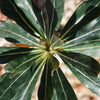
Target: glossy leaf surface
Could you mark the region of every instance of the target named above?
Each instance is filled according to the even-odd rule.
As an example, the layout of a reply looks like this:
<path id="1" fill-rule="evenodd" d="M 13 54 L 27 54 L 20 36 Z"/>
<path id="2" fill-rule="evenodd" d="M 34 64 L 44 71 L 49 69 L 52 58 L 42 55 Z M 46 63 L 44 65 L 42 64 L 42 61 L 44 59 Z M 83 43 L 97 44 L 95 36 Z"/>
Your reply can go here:
<path id="1" fill-rule="evenodd" d="M 38 92 L 38 94 L 39 100 L 51 100 L 53 93 L 53 87 L 51 74 L 51 70 L 52 68 L 50 67 L 53 67 L 49 65 L 51 64 L 47 61 L 44 67 L 43 73 L 41 79 L 40 86 Z"/>
<path id="2" fill-rule="evenodd" d="M 39 46 L 39 42 L 37 42 L 35 38 L 34 38 L 28 33 L 19 26 L 16 24 L 15 24 L 8 22 L 0 22 L 0 37 L 5 38 L 12 38 L 24 44 L 27 44 L 35 46 Z"/>
<path id="3" fill-rule="evenodd" d="M 81 29 L 77 31 L 78 32 L 74 34 L 77 36 L 71 40 L 65 43 L 64 48 L 67 50 L 65 51 L 77 52 L 92 56 L 96 56 L 99 57 L 100 55 L 99 50 L 100 52 L 100 17 L 99 17 L 95 19 L 89 23 L 85 26 L 81 28 Z"/>
<path id="4" fill-rule="evenodd" d="M 0 8 L 3 14 L 7 16 L 17 22 L 17 24 L 18 24 L 22 27 L 28 32 L 31 34 L 36 36 L 35 31 L 37 33 L 38 32 L 35 28 L 33 24 L 32 26 L 32 24 L 22 11 L 19 7 L 18 9 L 18 7 L 15 3 L 14 0 L 0 0 Z"/>
<path id="5" fill-rule="evenodd" d="M 3 51 L 0 55 L 0 63 L 7 63 L 12 60 L 13 60 L 25 55 L 27 55 L 34 49 L 26 48 L 20 48 L 16 47 L 18 48 L 8 49 L 7 47 L 8 50 L 7 51 Z M 5 49 L 4 47 L 3 49 Z M 2 50 L 2 49 L 1 48 L 1 50 Z M 5 58 L 6 58 L 6 59 L 5 60 Z"/>
<path id="6" fill-rule="evenodd" d="M 16 47 L 0 47 L 0 54 L 4 52 L 6 52 L 10 50 L 19 49 Z"/>
<path id="7" fill-rule="evenodd" d="M 54 87 L 56 91 L 56 94 L 58 95 L 56 95 L 58 99 L 56 100 L 77 100 L 77 99 L 73 90 L 69 83 L 65 77 L 63 73 L 60 68 L 56 70 L 55 70 L 53 74 L 53 79 Z M 55 98 L 56 98 L 56 97 L 55 96 Z"/>
<path id="8" fill-rule="evenodd" d="M 84 27 L 86 25 L 90 22 L 96 18 L 100 16 L 100 1 L 98 0 L 87 0 L 83 2 L 76 10 L 66 25 L 64 29 L 61 34 L 61 38 L 63 38 L 65 42 L 66 41 L 76 38 L 74 37 L 79 37 L 79 35 L 77 35 L 77 31 Z M 92 26 L 87 27 L 88 29 L 88 31 L 90 31 Z"/>
<path id="9" fill-rule="evenodd" d="M 88 88 L 95 93 L 100 96 L 100 79 L 98 78 L 97 77 L 100 71 L 100 63 L 97 62 L 97 61 L 90 57 L 85 55 L 76 53 L 68 52 L 63 52 L 59 55 L 61 55 L 61 57 L 65 63 L 77 78 Z"/>
<path id="10" fill-rule="evenodd" d="M 39 32 L 42 37 L 43 35 L 43 30 L 34 12 L 32 6 L 32 0 L 20 0 L 22 1 L 18 0 L 15 0 L 15 2 L 17 5 L 24 13 L 29 20 Z M 34 5 L 34 7 L 35 7 L 35 6 Z M 33 29 L 33 28 L 32 27 L 32 29 Z M 35 30 L 34 31 L 35 33 Z M 42 31 L 42 32 L 41 33 L 41 31 Z"/>
<path id="11" fill-rule="evenodd" d="M 64 0 L 0 0 L 0 9 L 3 14 L 12 19 L 11 22 L 0 22 L 0 37 L 5 39 L 10 42 L 12 42 L 14 47 L 0 47 L 0 63 L 6 64 L 5 69 L 5 74 L 0 77 L 0 100 L 31 100 L 32 94 L 36 84 L 38 81 L 39 76 L 41 76 L 38 92 L 38 99 L 41 100 L 78 100 L 72 88 L 61 69 L 59 66 L 60 64 L 60 57 L 78 79 L 88 88 L 93 92 L 99 96 L 100 96 L 100 63 L 91 56 L 95 56 L 96 57 L 100 56 L 100 4 L 100 0 L 85 0 L 76 10 L 66 25 L 61 33 L 57 31 L 60 24 L 64 9 Z M 12 24 L 12 20 L 14 20 L 13 22 Z"/>
<path id="12" fill-rule="evenodd" d="M 48 17 L 48 28 L 49 26 L 48 30 L 49 28 L 48 32 L 49 36 L 53 33 L 51 32 L 58 30 L 58 29 L 60 25 L 61 20 L 63 15 L 64 9 L 64 4 L 65 0 L 47 0 L 46 3 L 46 9 Z"/>
<path id="13" fill-rule="evenodd" d="M 32 71 L 30 76 L 26 82 L 23 82 L 25 83 L 21 86 L 16 94 L 12 99 L 13 100 L 17 99 L 18 100 L 30 100 L 32 95 L 33 89 L 34 89 L 38 79 L 41 71 L 44 64 L 44 61 L 43 61 L 40 63 L 37 62 L 38 64 L 32 66 L 34 67 Z"/>
<path id="14" fill-rule="evenodd" d="M 10 63 L 5 66 L 5 71 L 11 73 L 10 77 L 12 77 L 16 76 L 16 75 L 21 73 L 26 69 L 29 67 L 33 68 L 31 67 L 36 63 L 41 61 L 41 56 L 40 58 L 41 53 L 40 55 L 36 54 L 38 55 L 34 54 L 30 54 L 32 55 L 28 55 L 28 57 L 26 56 L 20 57 L 19 59 L 13 60 L 10 62 L 8 62 Z"/>
<path id="15" fill-rule="evenodd" d="M 58 100 L 57 95 L 55 88 L 53 88 L 53 95 L 52 100 Z"/>
<path id="16" fill-rule="evenodd" d="M 8 100 L 6 99 L 10 100 L 17 92 L 20 87 L 20 86 L 24 84 L 24 81 L 25 83 L 31 74 L 30 69 L 27 70 L 21 74 L 16 76 L 15 77 L 11 79 L 10 77 L 9 79 L 9 74 L 4 74 L 4 75 L 0 77 L 0 99 L 3 100 Z"/>
<path id="17" fill-rule="evenodd" d="M 3 77 L 4 76 L 0 77 L 1 82 L 0 80 L 0 84 L 4 84 L 2 88 L 2 85 L 0 85 L 0 91 L 1 89 L 0 93 L 1 91 L 0 95 L 1 93 L 0 98 L 3 100 L 9 99 L 8 98 L 13 100 L 17 99 L 26 100 L 31 98 L 32 92 L 34 88 L 38 78 L 41 70 L 43 66 L 44 62 L 43 60 L 42 63 L 38 63 L 38 61 L 35 65 L 31 66 L 33 67 L 33 71 L 31 73 L 30 67 L 26 67 L 28 68 L 26 69 L 20 74 L 12 78 L 9 78 L 9 73 L 7 76 Z M 9 94 L 12 93 L 14 94 Z M 6 79 L 6 83 L 5 81 Z M 16 90 L 15 88 L 16 86 Z M 16 96 L 15 94 L 16 92 Z"/>

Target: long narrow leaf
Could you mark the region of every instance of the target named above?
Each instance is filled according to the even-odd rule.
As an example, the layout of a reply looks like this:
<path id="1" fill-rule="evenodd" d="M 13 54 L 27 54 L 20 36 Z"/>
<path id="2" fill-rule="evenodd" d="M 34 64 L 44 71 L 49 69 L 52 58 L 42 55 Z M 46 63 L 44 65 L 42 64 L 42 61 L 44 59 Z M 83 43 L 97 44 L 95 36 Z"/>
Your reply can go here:
<path id="1" fill-rule="evenodd" d="M 9 49 L 5 51 L 0 54 L 0 63 L 7 63 L 12 60 L 16 59 L 22 56 L 27 55 L 30 53 L 32 53 L 30 52 L 34 49 L 26 48 L 17 48 L 15 49 Z M 4 48 L 3 47 L 3 49 L 4 49 Z"/>
<path id="2" fill-rule="evenodd" d="M 12 38 L 24 44 L 27 44 L 35 46 L 39 46 L 39 42 L 37 42 L 35 38 L 34 38 L 28 33 L 19 26 L 16 24 L 8 22 L 0 22 L 0 37 L 5 38 Z"/>
<path id="3" fill-rule="evenodd" d="M 97 78 L 98 75 L 100 71 L 100 63 L 97 62 L 97 61 L 90 57 L 85 55 L 76 53 L 68 52 L 62 52 L 62 54 L 60 54 L 60 55 L 62 59 L 65 63 L 75 75 L 83 84 L 93 92 L 100 96 L 100 78 Z"/>
<path id="4" fill-rule="evenodd" d="M 63 38 L 65 42 L 66 41 L 73 39 L 75 37 L 77 37 L 77 32 L 76 34 L 77 30 L 79 30 L 80 29 L 87 24 L 96 18 L 100 16 L 100 0 L 87 0 L 85 1 L 79 6 L 70 19 L 66 25 L 64 29 L 61 34 L 61 38 Z M 88 26 L 90 27 L 87 27 L 88 31 L 91 30 L 92 26 Z"/>
<path id="5" fill-rule="evenodd" d="M 69 83 L 65 77 L 63 73 L 60 68 L 55 71 L 54 72 L 53 77 L 54 87 L 56 91 L 57 95 L 57 99 L 58 98 L 57 100 L 73 100 L 77 100 L 77 99 L 73 90 Z"/>
<path id="6" fill-rule="evenodd" d="M 25 14 L 30 21 L 30 23 L 31 21 L 34 26 L 39 32 L 42 37 L 44 35 L 42 34 L 43 32 L 43 30 L 34 12 L 32 8 L 32 1 L 30 0 L 20 0 L 22 1 L 18 0 L 15 0 L 15 2 L 17 5 Z M 37 25 L 37 23 L 38 23 L 38 24 Z M 42 32 L 41 32 L 41 31 L 42 31 Z"/>
<path id="7" fill-rule="evenodd" d="M 67 46 L 65 47 L 65 51 L 71 52 L 75 52 L 84 54 L 89 55 L 95 57 L 100 57 L 100 51 L 99 53 L 100 49 L 100 40 L 99 39 L 97 40 L 93 40 L 81 43 L 73 45 Z"/>
<path id="8" fill-rule="evenodd" d="M 55 88 L 53 88 L 53 95 L 52 100 L 58 100 L 57 95 Z"/>
<path id="9" fill-rule="evenodd" d="M 0 100 L 11 100 L 11 99 L 17 92 L 19 87 L 24 84 L 24 81 L 25 83 L 31 74 L 31 72 L 29 68 L 28 70 L 27 70 L 21 74 L 16 76 L 15 77 L 11 79 L 10 77 L 9 79 L 9 74 L 4 74 L 4 75 L 0 77 Z"/>
<path id="10" fill-rule="evenodd" d="M 5 71 L 11 73 L 10 77 L 12 77 L 16 76 L 16 75 L 21 73 L 25 70 L 30 66 L 32 67 L 34 64 L 41 61 L 41 53 L 40 55 L 36 54 L 30 54 L 32 55 L 28 55 L 28 57 L 26 56 L 20 57 L 20 58 L 10 62 L 5 66 Z"/>
<path id="11" fill-rule="evenodd" d="M 48 24 L 49 29 L 48 33 L 49 31 L 49 35 L 53 33 L 51 32 L 55 30 L 56 31 L 57 30 L 59 26 L 63 15 L 64 9 L 64 1 L 66 0 L 47 0 L 46 5 L 46 9 L 48 17 L 48 22 L 49 26 Z"/>
<path id="12" fill-rule="evenodd" d="M 35 65 L 31 75 L 25 83 L 21 86 L 16 94 L 12 99 L 13 100 L 17 99 L 18 100 L 31 100 L 32 93 L 35 87 L 37 81 L 39 77 L 41 71 L 43 67 L 45 61 L 40 62 L 42 63 L 36 64 L 36 67 Z"/>
<path id="13" fill-rule="evenodd" d="M 73 39 L 65 43 L 66 44 L 62 47 L 66 49 L 66 51 L 70 51 L 71 50 L 72 52 L 76 52 L 81 53 L 92 56 L 96 56 L 96 57 L 100 56 L 99 52 L 100 48 L 100 44 L 99 46 L 100 42 L 100 17 L 98 17 L 92 21 L 88 24 L 79 30 L 74 34 L 75 36 Z"/>
<path id="14" fill-rule="evenodd" d="M 49 63 L 47 62 L 49 61 L 47 61 L 44 67 L 43 74 L 42 76 L 40 85 L 38 93 L 39 100 L 51 100 L 53 93 L 53 87 L 51 73 L 51 67 Z"/>
<path id="15" fill-rule="evenodd" d="M 18 23 L 16 24 L 18 24 L 22 27 L 28 32 L 33 35 L 36 36 L 35 31 L 37 34 L 38 30 L 35 29 L 35 28 L 25 15 L 20 8 L 17 8 L 19 7 L 15 4 L 14 0 L 0 0 L 0 8 L 3 14 L 9 17 L 15 21 Z"/>
<path id="16" fill-rule="evenodd" d="M 18 47 L 0 47 L 0 54 L 4 52 L 10 51 L 11 50 L 18 49 Z"/>

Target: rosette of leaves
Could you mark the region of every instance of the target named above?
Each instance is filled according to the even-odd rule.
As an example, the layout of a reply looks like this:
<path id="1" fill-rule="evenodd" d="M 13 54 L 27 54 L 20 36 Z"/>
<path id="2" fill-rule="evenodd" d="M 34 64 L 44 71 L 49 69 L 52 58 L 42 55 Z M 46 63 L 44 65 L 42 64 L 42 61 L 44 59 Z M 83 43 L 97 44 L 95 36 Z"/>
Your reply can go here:
<path id="1" fill-rule="evenodd" d="M 15 23 L 8 22 L 6 21 L 0 22 L 0 37 L 5 39 L 10 42 L 14 43 L 15 47 L 0 47 L 0 64 L 6 64 L 5 69 L 5 74 L 0 77 L 0 100 L 30 100 L 34 89 L 39 78 L 41 75 L 41 79 L 37 95 L 39 100 L 78 100 L 71 86 L 67 80 L 60 67 L 59 66 L 59 61 L 58 57 L 60 57 L 66 65 L 81 82 L 89 89 L 94 93 L 100 96 L 100 74 L 99 76 L 100 68 L 100 63 L 92 57 L 100 57 L 100 0 L 85 0 L 76 10 L 70 19 L 65 26 L 61 33 L 57 33 L 57 30 L 60 24 L 63 14 L 64 0 L 43 0 L 41 3 L 41 0 L 0 0 L 0 8 L 3 14 L 7 16 L 11 19 L 15 21 Z"/>

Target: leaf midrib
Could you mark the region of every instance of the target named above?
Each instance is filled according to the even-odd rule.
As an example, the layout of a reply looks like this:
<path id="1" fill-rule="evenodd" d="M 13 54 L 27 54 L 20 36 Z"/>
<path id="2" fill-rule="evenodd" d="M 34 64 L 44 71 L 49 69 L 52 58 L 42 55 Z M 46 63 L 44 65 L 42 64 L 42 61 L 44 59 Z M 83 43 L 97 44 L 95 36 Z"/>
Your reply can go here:
<path id="1" fill-rule="evenodd" d="M 97 85 L 98 86 L 100 86 L 100 84 L 99 84 L 88 77 L 82 72 L 78 69 L 76 68 L 71 64 L 67 61 L 66 61 L 69 65 L 81 74 L 93 83 Z"/>
<path id="2" fill-rule="evenodd" d="M 98 6 L 100 2 L 99 2 L 95 5 L 97 6 L 95 6 L 85 14 L 83 14 L 83 17 L 81 16 L 83 18 L 84 17 L 93 10 Z M 61 36 L 61 40 L 72 28 L 76 25 L 75 23 Z M 64 38 L 64 40 L 65 40 L 65 39 Z"/>
<path id="3" fill-rule="evenodd" d="M 32 41 L 27 38 L 22 36 L 19 34 L 9 30 L 3 28 L 2 30 L 8 32 L 9 32 L 27 41 L 28 41 L 33 44 L 40 47 L 42 46 Z"/>
<path id="4" fill-rule="evenodd" d="M 100 42 L 100 39 L 95 39 L 97 40 L 93 40 L 80 43 L 72 45 L 64 46 L 63 47 L 63 48 L 67 48 L 77 46 L 84 44 L 83 45 L 88 43 L 99 42 Z M 66 44 L 65 43 L 65 45 L 66 45 Z"/>
<path id="5" fill-rule="evenodd" d="M 78 64 L 83 66 L 96 72 L 97 74 L 98 72 L 97 71 L 91 68 L 91 67 L 84 64 L 76 60 L 64 55 L 61 53 L 57 53 L 60 55 L 76 63 L 78 63 Z"/>
<path id="6" fill-rule="evenodd" d="M 30 66 L 17 77 L 9 86 L 2 94 L 0 97 L 1 99 L 3 97 L 5 93 L 9 90 L 16 81 L 27 71 L 28 71 L 33 64 L 33 62 L 31 66 Z M 38 58 L 36 62 L 35 63 L 39 61 L 41 58 L 42 57 Z"/>
<path id="7" fill-rule="evenodd" d="M 67 100 L 67 97 L 64 87 L 59 74 L 57 70 L 56 71 L 56 72 L 58 76 L 59 81 L 62 88 L 63 92 L 65 96 L 65 99 Z"/>
<path id="8" fill-rule="evenodd" d="M 84 37 L 85 36 L 92 34 L 93 32 L 100 31 L 100 28 L 93 30 L 85 34 L 75 38 L 65 43 L 64 45 L 66 45 L 72 42 Z"/>
<path id="9" fill-rule="evenodd" d="M 24 97 L 27 91 L 33 80 L 36 75 L 43 65 L 43 63 L 44 63 L 46 59 L 44 59 L 38 68 L 35 72 L 35 73 L 32 78 L 29 82 L 29 83 L 24 92 L 22 96 L 21 95 L 21 100 L 23 100 Z"/>

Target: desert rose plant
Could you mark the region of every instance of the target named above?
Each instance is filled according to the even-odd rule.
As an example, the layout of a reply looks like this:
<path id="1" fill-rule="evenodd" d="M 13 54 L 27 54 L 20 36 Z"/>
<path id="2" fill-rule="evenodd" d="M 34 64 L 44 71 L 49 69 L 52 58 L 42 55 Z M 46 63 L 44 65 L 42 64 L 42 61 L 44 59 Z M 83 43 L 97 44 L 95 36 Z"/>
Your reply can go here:
<path id="1" fill-rule="evenodd" d="M 15 45 L 14 47 L 0 47 L 0 64 L 6 64 L 5 68 L 5 74 L 0 77 L 0 100 L 30 100 L 34 89 L 40 76 L 41 78 L 40 84 L 39 86 L 37 95 L 39 100 L 78 100 L 71 86 L 67 80 L 60 67 L 59 66 L 59 56 L 65 64 L 80 81 L 89 89 L 94 93 L 100 96 L 100 74 L 99 76 L 100 68 L 100 63 L 93 57 L 100 57 L 100 0 L 85 0 L 76 10 L 70 19 L 65 26 L 61 33 L 57 32 L 63 15 L 64 7 L 64 0 L 0 0 L 0 8 L 2 13 L 11 19 L 15 21 L 14 23 L 3 21 L 0 22 L 0 37 L 5 39 Z"/>

